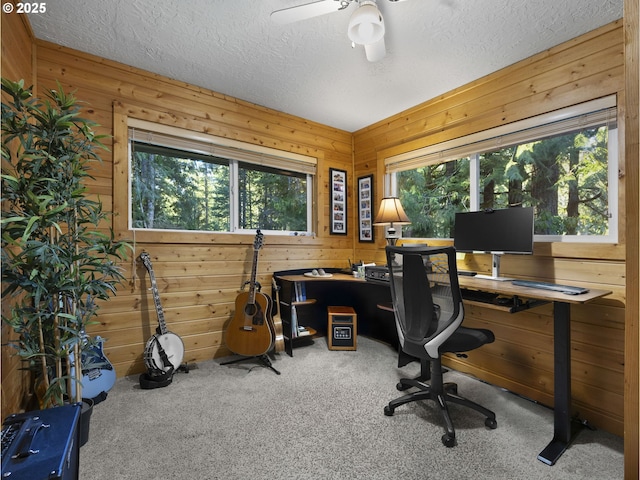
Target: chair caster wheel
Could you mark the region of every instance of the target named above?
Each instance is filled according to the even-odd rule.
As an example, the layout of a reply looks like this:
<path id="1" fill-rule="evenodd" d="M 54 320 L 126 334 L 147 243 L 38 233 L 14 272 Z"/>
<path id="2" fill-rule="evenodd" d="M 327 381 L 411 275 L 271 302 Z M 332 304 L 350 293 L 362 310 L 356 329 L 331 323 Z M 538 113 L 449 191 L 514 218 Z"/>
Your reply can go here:
<path id="1" fill-rule="evenodd" d="M 448 434 L 444 434 L 441 439 L 443 444 L 448 448 L 451 448 L 455 446 L 456 442 L 455 437 Z"/>
<path id="2" fill-rule="evenodd" d="M 496 429 L 497 427 L 497 422 L 496 420 L 491 418 L 487 418 L 485 421 L 485 426 L 491 429 Z"/>
<path id="3" fill-rule="evenodd" d="M 402 391 L 406 390 L 411 387 L 410 386 L 402 383 L 403 382 L 400 382 L 396 384 L 396 389 L 400 391 Z"/>
<path id="4" fill-rule="evenodd" d="M 393 408 L 392 410 L 388 405 L 384 407 L 384 414 L 387 416 L 393 416 L 394 412 Z"/>

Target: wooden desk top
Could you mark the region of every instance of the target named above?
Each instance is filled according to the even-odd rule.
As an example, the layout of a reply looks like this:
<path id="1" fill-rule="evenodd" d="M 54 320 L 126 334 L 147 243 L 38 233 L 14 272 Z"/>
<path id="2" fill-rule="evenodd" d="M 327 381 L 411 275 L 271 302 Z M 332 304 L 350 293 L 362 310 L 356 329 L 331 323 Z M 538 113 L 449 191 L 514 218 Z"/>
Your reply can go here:
<path id="1" fill-rule="evenodd" d="M 349 275 L 342 273 L 333 273 L 331 277 L 323 277 L 319 276 L 315 277 L 311 276 L 305 276 L 304 274 L 288 275 L 277 276 L 284 280 L 293 282 L 312 281 L 333 281 L 337 280 L 344 281 L 351 281 L 364 283 L 367 282 L 363 279 L 354 277 L 353 275 Z"/>
<path id="2" fill-rule="evenodd" d="M 583 304 L 612 293 L 612 291 L 591 289 L 587 292 L 582 294 L 572 295 L 554 291 L 514 285 L 509 281 L 502 281 L 466 276 L 460 276 L 459 281 L 460 287 L 463 288 L 495 293 L 507 296 L 517 296 L 532 299 L 548 301 L 557 301 L 575 304 Z"/>
<path id="3" fill-rule="evenodd" d="M 572 295 L 554 291 L 514 285 L 509 281 L 500 281 L 469 276 L 459 276 L 459 283 L 461 288 L 495 293 L 506 296 L 517 296 L 530 299 L 541 300 L 550 302 L 557 301 L 574 304 L 583 304 L 612 293 L 612 291 L 604 290 L 591 289 L 584 294 Z M 337 281 L 343 281 L 367 283 L 366 279 L 356 278 L 351 275 L 340 273 L 333 273 L 331 277 L 312 277 L 301 274 L 293 275 L 284 275 L 278 277 L 292 282 Z"/>

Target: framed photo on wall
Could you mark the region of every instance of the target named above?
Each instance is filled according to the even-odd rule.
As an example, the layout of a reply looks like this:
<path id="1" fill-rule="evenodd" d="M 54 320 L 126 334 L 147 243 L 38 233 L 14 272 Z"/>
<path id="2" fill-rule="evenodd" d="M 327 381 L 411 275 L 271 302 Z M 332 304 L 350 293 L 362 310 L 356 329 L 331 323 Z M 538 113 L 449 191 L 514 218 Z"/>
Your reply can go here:
<path id="1" fill-rule="evenodd" d="M 330 208 L 330 234 L 347 234 L 347 175 L 346 171 L 330 168 L 330 193 L 331 197 Z"/>
<path id="2" fill-rule="evenodd" d="M 359 240 L 361 242 L 374 242 L 373 213 L 374 198 L 373 181 L 373 175 L 369 175 L 358 178 L 358 196 Z"/>

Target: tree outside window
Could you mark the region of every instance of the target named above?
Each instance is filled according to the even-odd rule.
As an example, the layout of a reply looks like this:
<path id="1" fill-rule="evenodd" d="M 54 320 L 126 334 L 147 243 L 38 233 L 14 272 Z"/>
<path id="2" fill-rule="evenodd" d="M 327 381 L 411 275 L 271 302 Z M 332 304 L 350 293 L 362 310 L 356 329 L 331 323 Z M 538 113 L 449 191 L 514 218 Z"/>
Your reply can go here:
<path id="1" fill-rule="evenodd" d="M 471 163 L 477 162 L 478 179 L 477 187 L 478 195 L 477 204 L 479 209 L 496 209 L 514 206 L 533 206 L 535 210 L 535 235 L 578 235 L 599 236 L 608 234 L 610 215 L 608 177 L 608 127 L 604 125 L 579 130 L 476 154 L 469 157 L 396 173 L 398 194 L 412 223 L 402 230 L 405 237 L 451 238 L 455 212 L 469 211 L 474 203 L 471 198 Z"/>
<path id="2" fill-rule="evenodd" d="M 237 199 L 234 208 L 237 213 L 239 228 L 284 231 L 307 231 L 307 175 L 276 168 L 137 142 L 132 142 L 132 168 L 131 203 L 133 228 L 228 232 L 233 230 L 231 197 Z M 232 194 L 232 187 L 237 184 L 237 193 Z"/>

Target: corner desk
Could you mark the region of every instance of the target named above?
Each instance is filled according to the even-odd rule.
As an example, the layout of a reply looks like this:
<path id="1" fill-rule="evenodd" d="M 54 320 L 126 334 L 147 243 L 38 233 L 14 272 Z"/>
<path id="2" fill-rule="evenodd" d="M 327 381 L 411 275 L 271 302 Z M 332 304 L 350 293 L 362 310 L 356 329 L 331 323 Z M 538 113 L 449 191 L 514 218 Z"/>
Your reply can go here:
<path id="1" fill-rule="evenodd" d="M 463 293 L 476 291 L 490 293 L 511 299 L 510 304 L 497 304 L 465 299 L 465 302 L 475 303 L 486 307 L 515 313 L 537 307 L 544 304 L 553 303 L 554 367 L 554 434 L 552 440 L 540 453 L 537 458 L 545 464 L 554 465 L 568 447 L 576 431 L 572 429 L 571 407 L 570 318 L 572 304 L 584 304 L 613 293 L 610 291 L 593 289 L 578 295 L 571 295 L 553 291 L 514 285 L 509 281 L 500 281 L 470 276 L 459 276 L 459 283 Z M 374 312 L 371 307 L 391 303 L 390 293 L 387 282 L 381 281 L 368 281 L 329 269 L 324 270 L 332 274 L 332 278 L 314 278 L 303 275 L 304 270 L 277 272 L 273 274 L 278 282 L 290 283 L 305 282 L 310 288 L 306 290 L 308 295 L 331 297 L 330 304 L 353 306 L 358 311 L 364 310 L 365 314 L 361 314 L 359 327 L 362 334 L 367 334 L 395 346 L 399 345 L 394 320 Z M 326 310 L 327 302 L 317 302 Z M 286 291 L 292 291 L 290 285 Z M 322 289 L 312 288 L 322 286 Z"/>
<path id="2" fill-rule="evenodd" d="M 278 312 L 282 320 L 286 353 L 293 357 L 293 347 L 296 342 L 304 341 L 305 337 L 295 338 L 294 328 L 296 322 L 292 321 L 294 306 L 300 324 L 309 327 L 324 336 L 327 332 L 327 307 L 332 306 L 352 306 L 358 314 L 358 334 L 377 339 L 397 347 L 398 342 L 394 317 L 388 312 L 383 312 L 377 308 L 377 303 L 382 302 L 391 303 L 391 296 L 388 284 L 373 284 L 337 269 L 325 269 L 332 277 L 309 277 L 304 275 L 310 269 L 278 271 L 273 274 L 275 282 L 280 290 Z M 300 298 L 300 284 L 304 284 L 304 298 Z"/>

